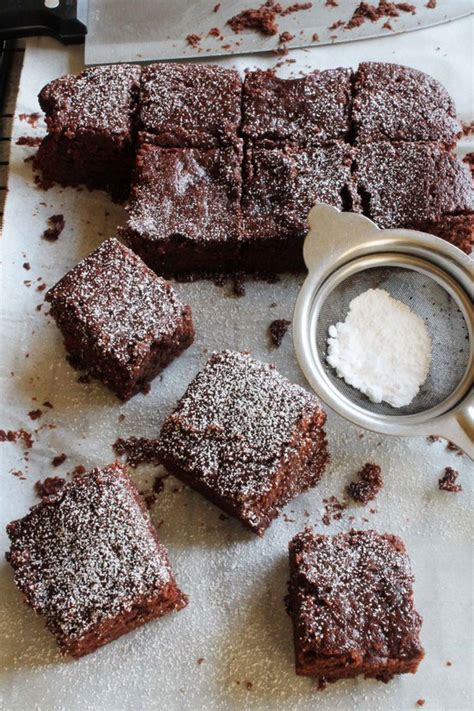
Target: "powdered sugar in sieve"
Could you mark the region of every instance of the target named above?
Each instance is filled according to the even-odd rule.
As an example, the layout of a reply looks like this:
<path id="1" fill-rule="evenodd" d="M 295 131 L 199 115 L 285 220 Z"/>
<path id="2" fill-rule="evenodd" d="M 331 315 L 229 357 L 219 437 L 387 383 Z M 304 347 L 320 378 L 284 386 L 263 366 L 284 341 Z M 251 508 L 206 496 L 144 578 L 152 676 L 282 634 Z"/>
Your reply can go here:
<path id="1" fill-rule="evenodd" d="M 406 415 L 418 413 L 438 405 L 452 393 L 464 376 L 469 360 L 469 331 L 463 314 L 448 291 L 427 275 L 414 270 L 396 267 L 374 267 L 354 274 L 343 281 L 330 293 L 322 305 L 317 324 L 316 343 L 328 376 L 339 392 L 357 405 L 372 412 L 385 415 Z M 423 320 L 432 343 L 432 363 L 427 377 L 416 396 L 406 405 L 395 408 L 386 402 L 375 403 L 361 392 L 337 376 L 336 371 L 326 362 L 328 330 L 331 325 L 344 321 L 349 310 L 351 301 L 370 289 L 383 289 L 392 297 L 406 305 Z"/>

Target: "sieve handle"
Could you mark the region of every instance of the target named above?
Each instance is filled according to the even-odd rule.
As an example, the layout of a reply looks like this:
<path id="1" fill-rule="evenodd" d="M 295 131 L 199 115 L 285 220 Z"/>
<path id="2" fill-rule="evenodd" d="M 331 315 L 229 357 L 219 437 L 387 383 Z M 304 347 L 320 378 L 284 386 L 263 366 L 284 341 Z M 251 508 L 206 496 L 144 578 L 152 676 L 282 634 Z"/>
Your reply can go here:
<path id="1" fill-rule="evenodd" d="M 441 418 L 436 434 L 451 441 L 465 452 L 471 460 L 474 460 L 474 394 L 472 390 L 461 405 L 453 411 L 445 418 Z"/>

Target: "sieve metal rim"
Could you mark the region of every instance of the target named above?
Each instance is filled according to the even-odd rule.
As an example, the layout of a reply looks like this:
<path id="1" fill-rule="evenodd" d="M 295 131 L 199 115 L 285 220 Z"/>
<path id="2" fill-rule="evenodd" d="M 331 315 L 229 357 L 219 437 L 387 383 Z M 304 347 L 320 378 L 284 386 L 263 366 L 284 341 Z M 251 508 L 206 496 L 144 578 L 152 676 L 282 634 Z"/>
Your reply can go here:
<path id="1" fill-rule="evenodd" d="M 455 292 L 457 305 L 461 302 L 463 315 L 469 331 L 470 345 L 469 363 L 472 368 L 473 346 L 473 329 L 469 296 L 472 292 L 472 262 L 468 256 L 446 241 L 428 234 L 405 229 L 381 230 L 366 217 L 352 213 L 342 213 L 331 205 L 319 204 L 312 209 L 309 216 L 310 230 L 304 243 L 304 256 L 309 272 L 297 298 L 293 319 L 293 341 L 298 362 L 309 383 L 322 401 L 351 422 L 366 429 L 384 434 L 402 436 L 436 434 L 449 437 L 465 449 L 470 448 L 469 456 L 473 457 L 472 439 L 470 432 L 474 418 L 474 402 L 469 394 L 469 364 L 461 381 L 451 395 L 433 408 L 409 415 L 385 415 L 369 412 L 350 402 L 348 406 L 341 405 L 342 395 L 331 383 L 324 389 L 314 373 L 314 355 L 310 343 L 313 324 L 310 319 L 313 314 L 312 305 L 323 284 L 336 272 L 354 261 L 360 264 L 377 261 L 377 266 L 386 267 L 388 258 L 395 267 L 409 268 L 414 261 L 423 265 L 444 289 L 447 283 Z M 338 397 L 331 397 L 335 391 Z M 384 259 L 377 259 L 380 254 Z"/>
<path id="2" fill-rule="evenodd" d="M 317 349 L 316 340 L 317 322 L 324 302 L 337 286 L 352 276 L 363 271 L 379 267 L 402 267 L 430 277 L 449 293 L 462 313 L 468 329 L 470 342 L 474 335 L 468 312 L 469 303 L 464 292 L 460 290 L 455 281 L 434 265 L 427 265 L 424 260 L 402 254 L 394 255 L 386 252 L 355 259 L 338 268 L 325 280 L 314 294 L 309 309 L 309 345 L 313 360 L 315 362 L 314 377 L 318 374 L 318 388 L 324 382 L 327 389 L 334 393 L 338 392 L 338 398 L 360 415 L 368 413 L 366 409 L 354 403 L 334 386 L 328 375 L 324 361 Z M 472 348 L 467 365 L 462 377 L 457 386 L 449 396 L 435 406 L 418 413 L 398 415 L 386 415 L 370 412 L 370 417 L 381 423 L 390 423 L 402 426 L 422 423 L 445 414 L 458 405 L 470 388 L 470 374 L 473 363 Z"/>

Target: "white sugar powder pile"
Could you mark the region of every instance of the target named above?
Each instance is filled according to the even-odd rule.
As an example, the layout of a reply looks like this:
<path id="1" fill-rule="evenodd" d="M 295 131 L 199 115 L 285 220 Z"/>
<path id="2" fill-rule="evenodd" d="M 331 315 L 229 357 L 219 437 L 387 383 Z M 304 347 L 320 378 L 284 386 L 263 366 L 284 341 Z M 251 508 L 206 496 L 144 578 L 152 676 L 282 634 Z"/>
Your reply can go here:
<path id="1" fill-rule="evenodd" d="M 351 301 L 345 321 L 329 327 L 327 362 L 336 369 L 337 375 L 366 395 L 373 403 L 384 401 L 397 408 L 407 405 L 413 400 L 427 377 L 431 364 L 431 340 L 424 322 L 404 304 L 393 298 L 384 289 L 369 289 Z"/>

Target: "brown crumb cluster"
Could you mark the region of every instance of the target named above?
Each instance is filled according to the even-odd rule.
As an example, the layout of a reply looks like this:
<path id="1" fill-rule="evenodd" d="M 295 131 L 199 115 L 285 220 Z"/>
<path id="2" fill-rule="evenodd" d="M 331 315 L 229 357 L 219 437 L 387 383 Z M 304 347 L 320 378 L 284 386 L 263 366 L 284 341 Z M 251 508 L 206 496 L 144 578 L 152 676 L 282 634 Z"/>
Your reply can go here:
<path id="1" fill-rule="evenodd" d="M 455 493 L 462 491 L 462 486 L 456 483 L 459 473 L 451 467 L 445 467 L 443 475 L 439 479 L 438 486 L 440 490 Z"/>
<path id="2" fill-rule="evenodd" d="M 21 441 L 28 450 L 33 446 L 33 439 L 31 433 L 30 433 L 23 429 L 21 429 L 14 431 L 10 430 L 6 431 L 0 428 L 0 443 L 7 442 L 11 442 L 15 443 Z"/>
<path id="3" fill-rule="evenodd" d="M 370 501 L 376 498 L 379 492 L 383 487 L 383 480 L 380 466 L 370 463 L 366 463 L 358 473 L 358 480 L 350 483 L 347 488 L 348 495 L 355 501 L 365 505 Z"/>
<path id="4" fill-rule="evenodd" d="M 62 454 L 57 455 L 53 458 L 51 464 L 55 467 L 57 467 L 61 465 L 66 461 L 67 457 L 68 456 L 64 453 L 60 453 Z"/>
<path id="5" fill-rule="evenodd" d="M 335 496 L 330 496 L 330 497 L 323 499 L 324 508 L 324 512 L 322 516 L 322 523 L 327 526 L 329 526 L 333 520 L 339 520 L 343 517 L 343 512 L 347 507 L 347 501 L 341 501 Z"/>
<path id="6" fill-rule="evenodd" d="M 138 437 L 132 437 L 127 439 L 118 438 L 113 445 L 114 452 L 120 456 L 124 456 L 126 462 L 130 467 L 135 468 L 139 465 L 145 463 L 157 463 L 156 445 L 157 440 Z"/>
<path id="7" fill-rule="evenodd" d="M 53 215 L 48 218 L 48 228 L 42 233 L 42 238 L 48 241 L 56 241 L 59 237 L 64 228 L 65 224 L 65 220 L 62 214 Z"/>
<path id="8" fill-rule="evenodd" d="M 268 36 L 276 35 L 279 31 L 279 26 L 277 20 L 278 16 L 284 17 L 296 12 L 307 10 L 312 8 L 312 2 L 298 3 L 294 3 L 285 8 L 279 3 L 274 0 L 265 0 L 267 1 L 257 8 L 250 8 L 239 13 L 228 20 L 227 23 L 234 32 L 238 34 L 249 29 L 255 30 L 263 35 Z M 290 33 L 284 32 L 283 35 L 288 35 L 289 38 L 285 39 L 280 38 L 280 42 L 286 42 L 293 38 Z"/>
<path id="9" fill-rule="evenodd" d="M 279 347 L 291 324 L 291 321 L 284 319 L 276 319 L 270 323 L 269 329 L 269 333 L 272 344 L 276 347 Z"/>
<path id="10" fill-rule="evenodd" d="M 414 14 L 416 13 L 416 7 L 410 3 L 400 2 L 389 2 L 386 0 L 380 0 L 377 6 L 366 2 L 362 2 L 358 5 L 349 21 L 345 25 L 345 29 L 349 30 L 360 26 L 367 20 L 375 22 L 384 17 L 399 17 L 401 12 L 408 12 Z"/>
<path id="11" fill-rule="evenodd" d="M 62 478 L 54 476 L 55 477 L 48 477 L 41 481 L 37 481 L 34 486 L 35 493 L 42 499 L 43 499 L 56 494 L 62 489 L 66 482 L 66 480 Z"/>
<path id="12" fill-rule="evenodd" d="M 201 40 L 202 39 L 200 35 L 196 34 L 188 34 L 186 38 L 187 43 L 192 47 L 195 48 L 198 46 Z"/>

